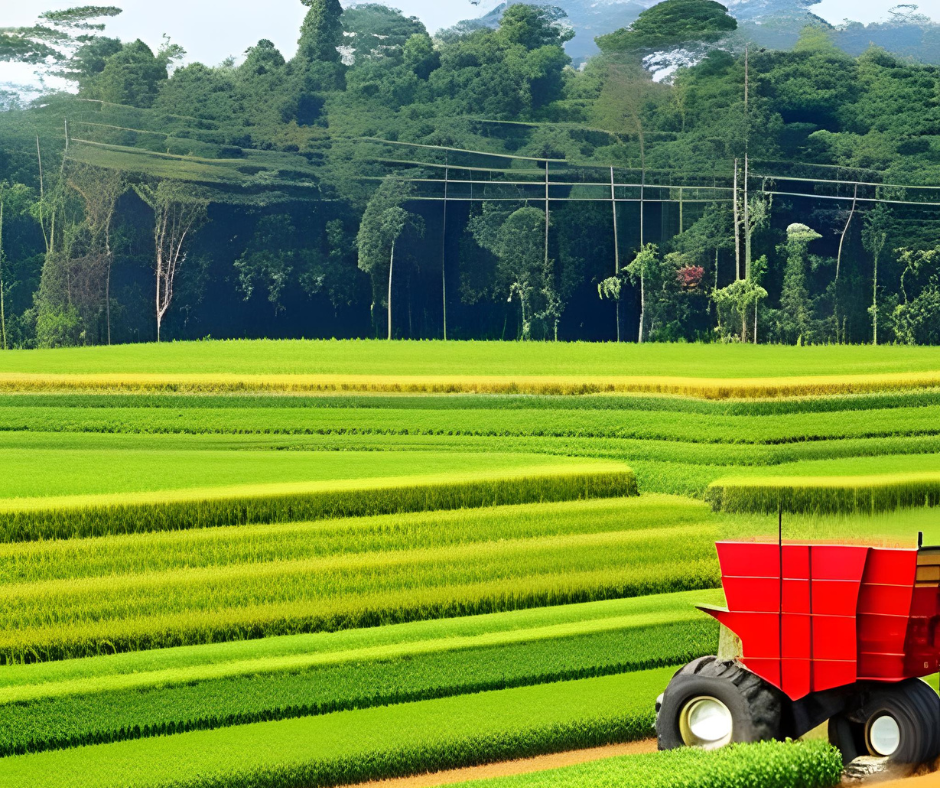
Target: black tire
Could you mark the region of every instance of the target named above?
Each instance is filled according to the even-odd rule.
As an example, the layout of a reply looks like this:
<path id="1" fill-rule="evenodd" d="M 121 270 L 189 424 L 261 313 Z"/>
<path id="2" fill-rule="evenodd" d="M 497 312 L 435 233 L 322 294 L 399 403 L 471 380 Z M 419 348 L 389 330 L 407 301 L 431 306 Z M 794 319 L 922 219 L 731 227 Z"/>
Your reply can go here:
<path id="1" fill-rule="evenodd" d="M 897 684 L 869 685 L 860 688 L 859 702 L 854 708 L 833 717 L 829 722 L 829 742 L 841 751 L 844 763 L 849 763 L 860 756 L 888 757 L 893 765 L 914 767 L 935 760 L 940 754 L 940 696 L 921 679 L 911 679 Z M 898 730 L 899 742 L 894 752 L 881 752 L 873 742 L 872 732 L 877 721 L 886 715 L 895 721 Z"/>
<path id="2" fill-rule="evenodd" d="M 780 734 L 783 696 L 777 689 L 735 661 L 720 660 L 714 656 L 706 656 L 691 662 L 676 673 L 656 705 L 657 715 L 656 726 L 659 750 L 667 750 L 685 746 L 702 746 L 709 749 L 720 747 L 728 743 L 747 743 L 778 738 Z M 725 738 L 707 743 L 696 742 L 684 720 L 691 706 L 701 699 L 718 700 L 730 714 L 731 731 Z"/>

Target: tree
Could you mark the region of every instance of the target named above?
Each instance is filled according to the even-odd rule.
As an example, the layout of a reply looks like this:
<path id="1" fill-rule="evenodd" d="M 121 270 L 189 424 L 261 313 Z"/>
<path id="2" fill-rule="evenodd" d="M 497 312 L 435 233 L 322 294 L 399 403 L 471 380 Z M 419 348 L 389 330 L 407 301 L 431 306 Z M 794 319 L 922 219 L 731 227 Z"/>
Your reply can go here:
<path id="1" fill-rule="evenodd" d="M 534 50 L 547 46 L 561 46 L 574 37 L 574 31 L 562 22 L 566 16 L 565 12 L 555 7 L 530 5 L 522 3 L 517 3 L 509 6 L 504 12 L 500 21 L 499 36 L 509 43 L 523 46 L 527 50 Z"/>
<path id="2" fill-rule="evenodd" d="M 523 207 L 510 214 L 500 226 L 496 239 L 495 248 L 498 259 L 497 278 L 508 293 L 507 302 L 511 303 L 513 297 L 519 297 L 521 316 L 520 339 L 527 340 L 532 338 L 534 326 L 551 312 L 551 306 L 548 302 L 551 290 L 547 283 L 544 248 L 545 211 L 530 207 Z"/>
<path id="3" fill-rule="evenodd" d="M 868 311 L 872 318 L 872 344 L 877 346 L 879 341 L 878 330 L 878 312 L 879 262 L 888 238 L 892 222 L 891 210 L 883 204 L 878 204 L 866 215 L 862 233 L 862 240 L 864 248 L 872 255 L 873 263 L 872 294 L 872 304 Z"/>
<path id="4" fill-rule="evenodd" d="M 747 327 L 750 316 L 754 314 L 754 321 L 753 342 L 757 344 L 757 310 L 759 306 L 768 296 L 766 289 L 761 286 L 757 276 L 753 275 L 747 278 L 736 280 L 724 288 L 714 291 L 712 295 L 719 313 L 719 332 L 724 328 L 723 314 L 730 314 L 734 319 L 730 324 L 740 327 L 739 339 L 742 343 L 747 342 Z M 754 274 L 761 270 L 766 262 L 766 258 L 762 257 L 759 261 L 754 261 Z"/>
<path id="5" fill-rule="evenodd" d="M 120 51 L 109 57 L 100 73 L 86 82 L 85 96 L 115 104 L 124 104 L 145 108 L 151 107 L 158 95 L 160 86 L 168 79 L 167 60 L 154 54 L 152 50 L 140 39 L 132 43 L 125 45 Z"/>
<path id="6" fill-rule="evenodd" d="M 278 214 L 261 217 L 256 226 L 252 238 L 242 255 L 235 261 L 234 266 L 238 274 L 238 285 L 246 301 L 250 299 L 258 285 L 265 288 L 276 315 L 284 309 L 281 298 L 294 269 L 295 228 L 287 214 Z"/>
<path id="7" fill-rule="evenodd" d="M 638 336 L 638 343 L 642 344 L 646 337 L 647 280 L 655 276 L 658 272 L 659 264 L 658 249 L 656 245 L 648 243 L 641 248 L 632 262 L 626 266 L 626 271 L 632 282 L 639 284 L 640 292 L 640 310 Z"/>
<path id="8" fill-rule="evenodd" d="M 153 232 L 154 250 L 156 338 L 160 342 L 163 321 L 172 303 L 176 277 L 187 256 L 187 244 L 197 229 L 205 222 L 207 217 L 208 200 L 193 195 L 192 186 L 179 181 L 163 180 L 155 184 L 144 182 L 133 186 L 134 190 L 153 212 L 154 220 Z"/>
<path id="9" fill-rule="evenodd" d="M 343 25 L 341 19 L 343 10 L 339 0 L 302 0 L 303 4 L 309 7 L 301 29 L 297 56 L 309 62 L 315 61 L 337 63 L 341 61 L 339 47 L 343 45 Z"/>
<path id="10" fill-rule="evenodd" d="M 902 270 L 900 285 L 902 300 L 894 308 L 891 319 L 897 341 L 904 344 L 940 344 L 940 273 L 937 268 L 940 263 L 940 246 L 929 250 L 916 250 L 905 248 L 897 250 Z"/>
<path id="11" fill-rule="evenodd" d="M 787 228 L 787 239 L 784 248 L 787 257 L 781 298 L 780 325 L 781 336 L 785 340 L 799 345 L 812 340 L 813 336 L 812 304 L 806 282 L 806 266 L 807 250 L 810 243 L 822 237 L 821 235 L 804 224 L 794 223 Z"/>
<path id="12" fill-rule="evenodd" d="M 70 165 L 66 178 L 68 186 L 81 196 L 84 209 L 84 226 L 87 231 L 86 259 L 95 261 L 94 268 L 102 270 L 107 344 L 111 345 L 111 296 L 110 289 L 113 254 L 111 243 L 111 234 L 118 201 L 127 189 L 125 178 L 120 171 L 97 169 L 79 164 Z"/>
<path id="13" fill-rule="evenodd" d="M 424 224 L 420 217 L 407 211 L 402 207 L 413 194 L 414 186 L 395 178 L 386 178 L 370 200 L 363 215 L 357 239 L 359 254 L 359 268 L 371 276 L 373 287 L 373 294 L 370 312 L 375 326 L 375 305 L 381 302 L 382 283 L 387 279 L 387 338 L 392 339 L 393 323 L 392 301 L 395 254 L 398 241 L 407 228 L 418 234 L 423 234 Z"/>
<path id="14" fill-rule="evenodd" d="M 36 67 L 36 75 L 41 82 L 50 77 L 62 77 L 68 79 L 80 79 L 96 69 L 96 59 L 114 53 L 116 40 L 98 37 L 106 26 L 99 19 L 114 17 L 122 13 L 122 9 L 112 6 L 83 6 L 42 13 L 33 26 L 0 29 L 0 62 L 19 62 Z"/>
<path id="15" fill-rule="evenodd" d="M 729 15 L 726 7 L 712 0 L 665 0 L 642 12 L 630 26 L 607 35 L 600 36 L 595 40 L 603 52 L 608 53 L 660 48 L 674 46 L 691 41 L 711 41 L 722 37 L 737 29 L 737 21 Z"/>

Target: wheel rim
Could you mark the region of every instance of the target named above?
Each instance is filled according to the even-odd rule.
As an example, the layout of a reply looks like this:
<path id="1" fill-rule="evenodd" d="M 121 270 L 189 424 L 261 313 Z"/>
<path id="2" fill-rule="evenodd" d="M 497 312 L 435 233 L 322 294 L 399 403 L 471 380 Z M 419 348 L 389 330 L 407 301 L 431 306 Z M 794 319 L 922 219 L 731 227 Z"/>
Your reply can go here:
<path id="1" fill-rule="evenodd" d="M 680 734 L 685 745 L 709 749 L 716 749 L 731 742 L 733 731 L 733 719 L 730 711 L 726 705 L 716 698 L 706 696 L 694 698 L 686 703 L 681 712 L 679 722 Z"/>
<path id="2" fill-rule="evenodd" d="M 887 713 L 874 718 L 869 724 L 866 736 L 869 751 L 873 756 L 890 757 L 899 749 L 901 741 L 900 727 L 896 719 Z"/>

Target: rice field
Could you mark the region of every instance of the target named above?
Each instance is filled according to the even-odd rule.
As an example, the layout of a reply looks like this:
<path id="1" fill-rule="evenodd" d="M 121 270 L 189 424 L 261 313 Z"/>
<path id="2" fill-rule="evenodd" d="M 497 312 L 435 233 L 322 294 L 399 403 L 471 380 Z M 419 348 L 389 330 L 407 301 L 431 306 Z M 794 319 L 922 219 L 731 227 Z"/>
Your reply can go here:
<path id="1" fill-rule="evenodd" d="M 787 538 L 847 539 L 880 544 L 940 543 L 940 359 L 931 348 L 572 345 L 544 343 L 206 342 L 12 353 L 0 354 L 0 614 L 0 787 L 331 786 L 650 736 L 654 701 L 677 666 L 717 648 L 717 625 L 694 606 L 722 603 L 714 541 L 775 535 L 782 504 Z M 496 783 L 656 785 L 687 770 L 710 788 L 757 780 L 768 786 L 818 788 L 834 784 L 832 751 L 812 743 L 645 757 Z"/>

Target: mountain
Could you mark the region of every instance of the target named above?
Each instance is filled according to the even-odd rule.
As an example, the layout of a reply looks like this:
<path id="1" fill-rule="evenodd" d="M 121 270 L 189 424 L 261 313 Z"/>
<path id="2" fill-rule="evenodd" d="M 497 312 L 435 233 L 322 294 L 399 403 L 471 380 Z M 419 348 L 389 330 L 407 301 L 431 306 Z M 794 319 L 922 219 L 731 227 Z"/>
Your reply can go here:
<path id="1" fill-rule="evenodd" d="M 815 24 L 830 29 L 836 44 L 851 54 L 858 54 L 872 44 L 904 57 L 926 63 L 940 64 L 940 25 L 917 13 L 916 6 L 900 6 L 892 11 L 889 21 L 865 25 L 854 23 L 834 27 L 811 11 L 821 0 L 725 0 L 729 11 L 739 22 L 740 34 L 760 46 L 777 49 L 791 49 L 804 25 Z M 551 4 L 565 11 L 577 36 L 565 47 L 576 64 L 598 52 L 593 38 L 630 25 L 642 11 L 656 4 L 659 0 L 513 0 L 538 4 Z M 443 37 L 458 35 L 482 27 L 496 27 L 509 1 L 492 0 L 481 5 L 481 15 L 439 33 Z"/>

